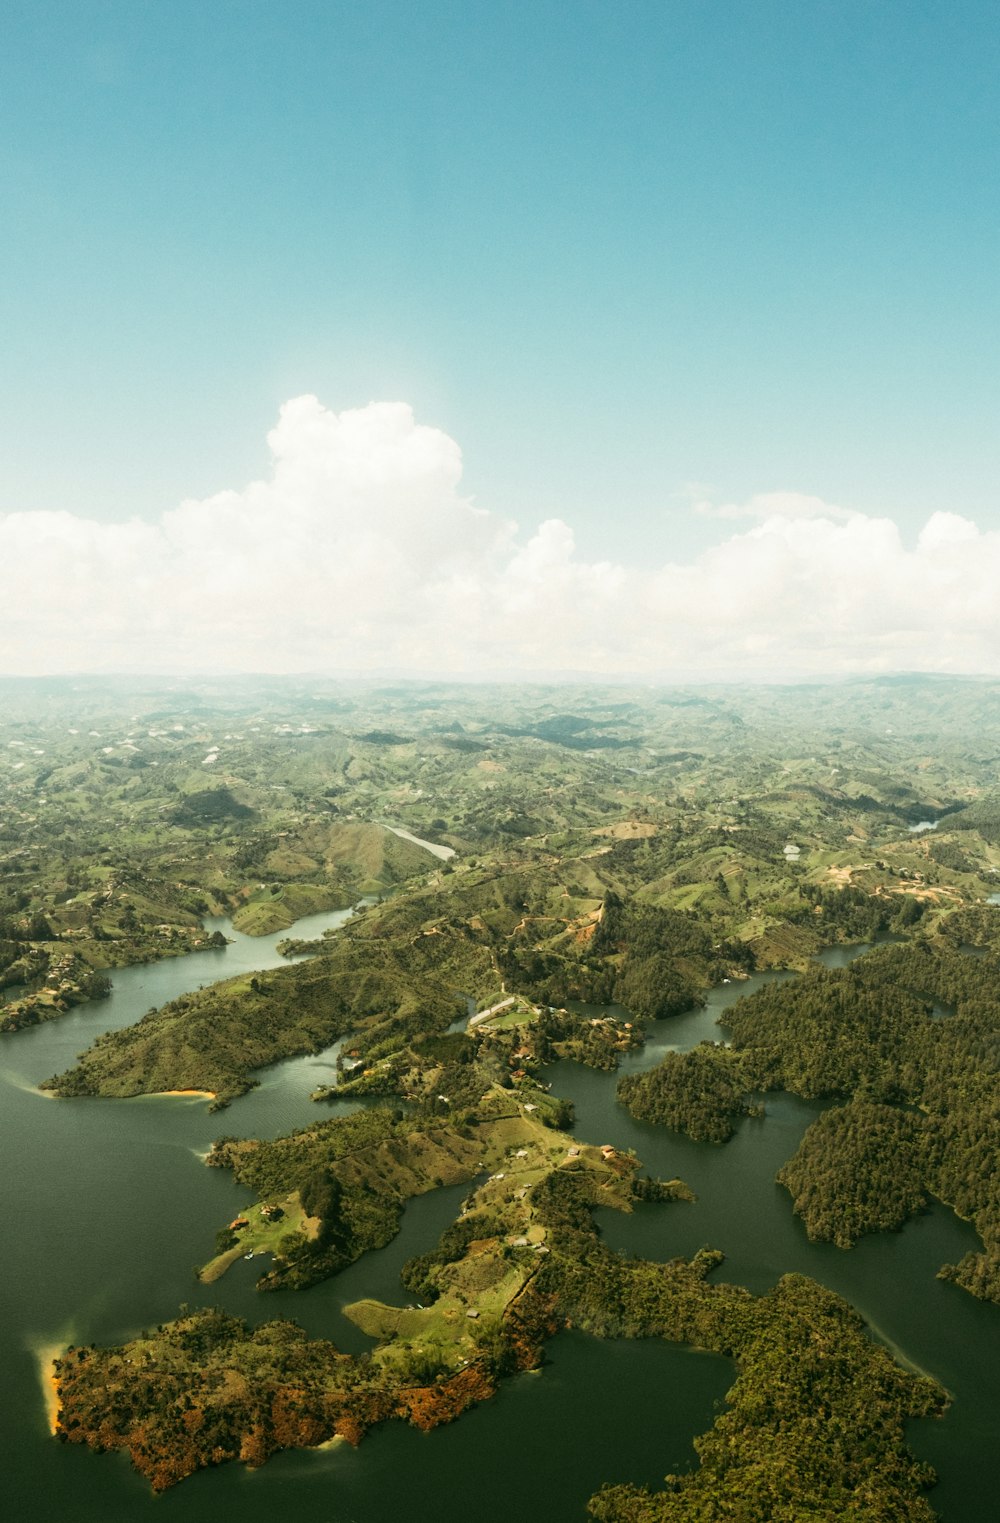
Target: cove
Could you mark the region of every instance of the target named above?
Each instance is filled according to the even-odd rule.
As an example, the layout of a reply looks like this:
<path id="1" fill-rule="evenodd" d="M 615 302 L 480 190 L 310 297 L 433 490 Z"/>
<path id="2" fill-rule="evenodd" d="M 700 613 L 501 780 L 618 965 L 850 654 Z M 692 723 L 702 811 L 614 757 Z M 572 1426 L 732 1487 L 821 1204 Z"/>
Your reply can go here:
<path id="1" fill-rule="evenodd" d="M 309 1331 L 360 1351 L 366 1339 L 342 1317 L 342 1306 L 364 1292 L 405 1305 L 397 1271 L 406 1258 L 433 1245 L 465 1189 L 435 1192 L 409 1204 L 394 1242 L 313 1291 L 260 1296 L 253 1287 L 261 1266 L 241 1261 L 213 1287 L 197 1285 L 191 1267 L 209 1256 L 215 1231 L 250 1198 L 228 1173 L 204 1168 L 202 1160 L 216 1135 L 275 1135 L 332 1113 L 308 1101 L 315 1084 L 332 1081 L 337 1047 L 262 1071 L 260 1087 L 216 1115 L 198 1098 L 54 1101 L 33 1087 L 68 1064 L 100 1031 L 134 1022 L 148 1009 L 224 976 L 279 964 L 278 937 L 247 938 L 214 921 L 232 940 L 226 948 L 115 972 L 113 995 L 39 1028 L 4 1037 L 0 1051 L 4 1292 L 0 1317 L 0 1398 L 7 1416 L 4 1497 L 30 1523 L 58 1516 L 115 1523 L 174 1518 L 189 1523 L 263 1522 L 297 1507 L 335 1523 L 384 1523 L 384 1519 L 505 1519 L 521 1509 L 559 1520 L 583 1519 L 586 1499 L 604 1480 L 658 1484 L 665 1472 L 693 1464 L 692 1437 L 707 1429 L 735 1370 L 726 1360 L 657 1341 L 603 1341 L 568 1332 L 551 1342 L 544 1370 L 509 1381 L 494 1401 L 427 1436 L 394 1424 L 349 1447 L 278 1456 L 255 1475 L 234 1464 L 199 1474 L 157 1499 L 124 1459 L 54 1444 L 47 1430 L 39 1369 L 42 1350 L 65 1342 L 115 1342 L 176 1314 L 179 1304 L 218 1304 L 255 1322 L 291 1315 Z M 633 1120 L 615 1100 L 615 1076 L 560 1062 L 546 1071 L 555 1092 L 575 1101 L 579 1136 L 635 1149 L 650 1173 L 686 1178 L 700 1197 L 694 1205 L 644 1206 L 631 1217 L 602 1212 L 600 1225 L 613 1245 L 660 1259 L 710 1244 L 728 1255 L 719 1275 L 763 1291 L 789 1269 L 809 1274 L 848 1298 L 900 1357 L 938 1377 L 955 1398 L 943 1421 L 914 1424 L 910 1441 L 942 1474 L 931 1503 L 952 1523 L 980 1523 L 1000 1487 L 1000 1315 L 934 1275 L 975 1243 L 973 1230 L 939 1206 L 896 1233 L 863 1240 L 851 1253 L 809 1243 L 774 1175 L 820 1107 L 783 1095 L 767 1096 L 765 1118 L 745 1120 L 728 1146 L 701 1144 Z M 716 1018 L 759 979 L 713 989 L 705 1009 L 654 1026 L 647 1049 L 627 1055 L 626 1067 L 650 1067 L 666 1048 L 723 1036 Z M 314 937 L 347 917 L 342 911 L 297 923 L 295 936 Z M 832 965 L 854 954 L 837 948 L 822 959 Z"/>

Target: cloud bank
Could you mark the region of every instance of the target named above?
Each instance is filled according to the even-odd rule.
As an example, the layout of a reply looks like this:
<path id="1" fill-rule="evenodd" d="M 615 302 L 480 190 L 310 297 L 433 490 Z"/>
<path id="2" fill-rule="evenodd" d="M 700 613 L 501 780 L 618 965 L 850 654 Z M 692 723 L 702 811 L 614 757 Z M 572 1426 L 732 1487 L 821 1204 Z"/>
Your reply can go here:
<path id="1" fill-rule="evenodd" d="M 268 439 L 274 461 L 269 479 L 178 506 L 156 522 L 102 523 L 61 511 L 0 515 L 0 543 L 4 580 L 0 667 L 3 673 L 405 671 L 471 676 L 492 670 L 775 679 L 790 676 L 897 670 L 1000 672 L 1000 536 L 953 512 L 934 513 L 911 550 L 894 524 L 789 492 L 759 495 L 744 505 L 696 506 L 727 522 L 722 540 L 688 563 L 638 567 L 580 559 L 569 524 L 552 518 L 528 534 L 462 496 L 460 447 L 442 431 L 418 424 L 407 405 L 378 403 L 335 415 L 311 395 L 286 402 Z"/>

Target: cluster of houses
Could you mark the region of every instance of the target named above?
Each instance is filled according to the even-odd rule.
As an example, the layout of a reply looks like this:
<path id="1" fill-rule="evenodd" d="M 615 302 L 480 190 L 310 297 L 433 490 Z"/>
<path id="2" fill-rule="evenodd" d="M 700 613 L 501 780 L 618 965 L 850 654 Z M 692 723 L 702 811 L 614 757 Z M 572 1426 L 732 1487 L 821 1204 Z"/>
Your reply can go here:
<path id="1" fill-rule="evenodd" d="M 261 1217 L 264 1222 L 269 1224 L 282 1219 L 285 1213 L 282 1207 L 277 1204 L 266 1204 L 261 1207 Z M 250 1221 L 246 1216 L 240 1215 L 229 1223 L 229 1231 L 236 1231 L 244 1230 L 250 1226 Z"/>

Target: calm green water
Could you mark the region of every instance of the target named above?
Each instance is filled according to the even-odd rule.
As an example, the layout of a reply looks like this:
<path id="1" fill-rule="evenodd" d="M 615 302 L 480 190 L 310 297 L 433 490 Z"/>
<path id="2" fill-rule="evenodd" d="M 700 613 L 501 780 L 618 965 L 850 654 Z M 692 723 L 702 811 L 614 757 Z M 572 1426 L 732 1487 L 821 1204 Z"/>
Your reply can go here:
<path id="1" fill-rule="evenodd" d="M 367 1344 L 340 1309 L 363 1292 L 404 1304 L 397 1274 L 406 1257 L 433 1245 L 466 1189 L 443 1190 L 411 1203 L 394 1243 L 313 1291 L 260 1297 L 253 1287 L 260 1266 L 241 1261 L 215 1287 L 200 1288 L 191 1271 L 209 1252 L 216 1229 L 250 1198 L 225 1172 L 205 1169 L 200 1161 L 217 1134 L 274 1135 L 324 1115 L 307 1098 L 317 1083 L 331 1081 L 337 1048 L 268 1069 L 259 1089 L 215 1116 L 200 1099 L 50 1101 L 32 1087 L 67 1066 L 100 1030 L 131 1023 L 152 1006 L 225 975 L 277 964 L 276 938 L 243 938 L 223 924 L 233 943 L 222 950 L 115 973 L 113 996 L 39 1029 L 0 1038 L 4 1287 L 0 1311 L 0 1395 L 6 1430 L 0 1497 L 28 1523 L 59 1517 L 115 1523 L 174 1518 L 189 1523 L 266 1522 L 291 1506 L 324 1523 L 382 1523 L 386 1520 L 505 1520 L 521 1509 L 558 1521 L 582 1520 L 586 1498 L 606 1479 L 651 1484 L 692 1462 L 691 1438 L 706 1428 L 734 1373 L 728 1361 L 664 1343 L 599 1341 L 571 1332 L 552 1341 L 545 1370 L 509 1381 L 496 1400 L 429 1436 L 394 1424 L 369 1436 L 360 1447 L 278 1456 L 256 1475 L 232 1465 L 197 1476 L 156 1500 L 122 1457 L 56 1446 L 46 1432 L 38 1352 L 53 1343 L 116 1341 L 175 1314 L 179 1304 L 213 1301 L 255 1321 L 286 1314 L 351 1350 Z M 617 1246 L 659 1258 L 716 1245 L 728 1254 L 723 1274 L 760 1291 L 789 1269 L 808 1273 L 847 1296 L 901 1356 L 940 1378 L 956 1398 L 944 1420 L 913 1425 L 912 1443 L 943 1475 L 932 1500 L 949 1523 L 974 1523 L 994 1517 L 1000 1488 L 1000 1312 L 934 1279 L 936 1268 L 974 1244 L 974 1233 L 939 1207 L 898 1233 L 867 1241 L 848 1254 L 809 1242 L 772 1177 L 819 1108 L 788 1097 L 769 1097 L 766 1119 L 746 1122 L 727 1148 L 698 1145 L 631 1119 L 614 1100 L 614 1077 L 563 1062 L 548 1070 L 555 1090 L 575 1100 L 580 1136 L 635 1149 L 653 1174 L 683 1176 L 699 1194 L 697 1204 L 642 1208 L 631 1217 L 602 1212 L 601 1228 Z M 632 1068 L 656 1062 L 664 1049 L 722 1035 L 714 1023 L 727 1005 L 759 981 L 714 990 L 708 1009 L 658 1026 L 646 1050 L 627 1059 Z M 295 934 L 314 935 L 345 917 L 334 913 L 299 922 Z"/>

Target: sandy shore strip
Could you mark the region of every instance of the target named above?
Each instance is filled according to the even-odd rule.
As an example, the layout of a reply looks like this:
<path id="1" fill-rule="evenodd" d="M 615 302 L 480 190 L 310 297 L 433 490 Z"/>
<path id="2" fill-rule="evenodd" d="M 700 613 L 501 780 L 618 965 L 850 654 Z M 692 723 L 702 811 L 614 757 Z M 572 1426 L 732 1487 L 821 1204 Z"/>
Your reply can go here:
<path id="1" fill-rule="evenodd" d="M 60 1407 L 58 1383 L 55 1372 L 55 1362 L 64 1352 L 64 1345 L 54 1342 L 39 1347 L 37 1351 L 38 1366 L 47 1421 L 50 1433 L 56 1434 Z"/>
<path id="2" fill-rule="evenodd" d="M 29 1080 L 23 1075 L 11 1069 L 2 1069 L 0 1073 L 0 1080 L 18 1091 L 47 1099 L 54 1099 L 58 1097 Z"/>
<path id="3" fill-rule="evenodd" d="M 203 1089 L 174 1089 L 165 1091 L 151 1092 L 148 1098 L 167 1097 L 197 1097 L 213 1099 L 217 1098 L 216 1092 Z"/>

